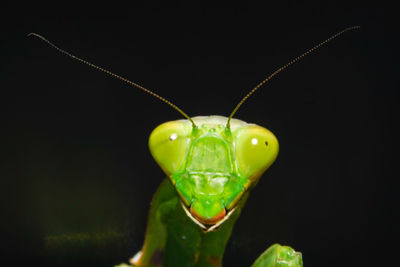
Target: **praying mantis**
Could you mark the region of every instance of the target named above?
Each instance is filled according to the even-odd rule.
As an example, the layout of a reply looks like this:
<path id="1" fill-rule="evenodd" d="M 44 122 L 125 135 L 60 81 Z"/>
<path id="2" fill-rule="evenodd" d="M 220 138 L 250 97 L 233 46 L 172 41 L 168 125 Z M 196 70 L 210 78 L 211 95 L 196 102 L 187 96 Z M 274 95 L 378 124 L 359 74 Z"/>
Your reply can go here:
<path id="1" fill-rule="evenodd" d="M 275 75 L 345 32 L 360 28 L 354 25 L 339 32 L 310 49 L 275 71 L 245 95 L 228 117 L 218 116 L 205 116 L 191 117 L 167 99 L 140 85 L 62 50 L 39 34 L 34 33 L 28 34 L 40 39 L 63 54 L 123 81 L 157 98 L 179 112 L 185 119 L 166 122 L 154 129 L 149 138 L 150 153 L 166 175 L 153 197 L 149 213 L 147 228 L 142 249 L 130 261 L 130 265 L 122 264 L 118 266 L 157 267 L 184 267 L 188 266 L 201 267 L 213 267 L 222 266 L 223 254 L 235 223 L 239 217 L 251 190 L 258 182 L 263 173 L 274 163 L 279 151 L 279 143 L 274 134 L 263 127 L 232 118 L 247 99 Z M 301 253 L 288 246 L 274 244 L 257 258 L 251 267 L 299 267 L 303 266 Z"/>

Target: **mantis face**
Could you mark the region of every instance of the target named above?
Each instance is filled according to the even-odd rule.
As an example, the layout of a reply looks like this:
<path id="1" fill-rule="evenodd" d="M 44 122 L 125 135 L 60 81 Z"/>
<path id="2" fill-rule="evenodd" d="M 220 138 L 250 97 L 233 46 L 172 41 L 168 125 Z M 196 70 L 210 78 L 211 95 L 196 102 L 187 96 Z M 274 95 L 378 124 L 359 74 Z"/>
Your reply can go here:
<path id="1" fill-rule="evenodd" d="M 196 117 L 192 118 L 197 127 L 193 128 L 191 123 L 187 120 L 180 120 L 163 123 L 152 132 L 149 139 L 149 145 L 151 153 L 156 161 L 169 178 L 179 194 L 185 210 L 191 219 L 203 228 L 207 229 L 206 225 L 211 226 L 220 224 L 232 213 L 246 191 L 256 184 L 263 172 L 273 163 L 277 156 L 279 147 L 276 137 L 268 130 L 254 124 L 249 124 L 240 120 L 232 119 L 230 128 L 226 127 L 227 118 L 220 116 L 211 116 L 207 117 Z"/>

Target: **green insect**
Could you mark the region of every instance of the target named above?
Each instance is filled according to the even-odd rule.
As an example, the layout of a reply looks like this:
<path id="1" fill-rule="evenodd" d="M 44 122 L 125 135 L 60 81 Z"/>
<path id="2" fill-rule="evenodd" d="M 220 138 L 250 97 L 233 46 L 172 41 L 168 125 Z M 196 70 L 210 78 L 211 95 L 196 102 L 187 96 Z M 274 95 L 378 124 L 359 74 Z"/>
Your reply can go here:
<path id="1" fill-rule="evenodd" d="M 355 26 L 344 29 L 291 61 L 277 70 L 260 83 L 243 98 L 228 117 L 216 116 L 201 116 L 191 118 L 179 108 L 166 99 L 143 87 L 111 72 L 79 58 L 59 48 L 40 35 L 31 33 L 62 53 L 90 66 L 128 83 L 165 102 L 183 115 L 187 119 L 167 122 L 160 125 L 151 134 L 149 140 L 150 152 L 167 177 L 158 188 L 152 200 L 143 248 L 129 261 L 133 266 L 148 267 L 156 266 L 173 267 L 184 267 L 188 266 L 207 267 L 222 266 L 222 258 L 228 239 L 252 188 L 256 185 L 260 177 L 271 165 L 278 155 L 279 147 L 277 138 L 267 129 L 257 125 L 234 119 L 233 116 L 246 99 L 274 76 L 303 57 L 345 32 L 359 27 Z M 301 253 L 295 252 L 292 248 L 275 244 L 270 247 L 254 262 L 253 267 L 299 267 L 303 265 Z M 130 266 L 125 263 L 119 266 Z"/>

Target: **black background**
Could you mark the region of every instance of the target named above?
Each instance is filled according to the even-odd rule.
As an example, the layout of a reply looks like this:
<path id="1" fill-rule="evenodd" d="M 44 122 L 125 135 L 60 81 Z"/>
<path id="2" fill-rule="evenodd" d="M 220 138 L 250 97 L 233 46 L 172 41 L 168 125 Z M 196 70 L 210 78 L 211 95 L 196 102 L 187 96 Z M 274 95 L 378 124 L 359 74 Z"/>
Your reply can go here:
<path id="1" fill-rule="evenodd" d="M 399 232 L 397 217 L 398 207 L 396 163 L 398 80 L 398 22 L 389 12 L 390 8 L 353 8 L 348 5 L 298 4 L 287 2 L 278 7 L 256 5 L 252 2 L 235 7 L 208 7 L 192 4 L 184 8 L 174 7 L 174 3 L 157 3 L 152 1 L 144 8 L 138 5 L 122 6 L 111 2 L 106 6 L 85 6 L 59 2 L 51 6 L 22 5 L 13 9 L 3 9 L 2 22 L 0 80 L 1 142 L 2 250 L 6 255 L 2 261 L 47 266 L 109 266 L 125 261 L 141 248 L 149 203 L 164 175 L 148 153 L 147 139 L 152 129 L 163 122 L 182 118 L 177 112 L 155 98 L 60 54 L 38 39 L 25 37 L 30 32 L 40 33 L 64 49 L 141 84 L 167 98 L 191 115 L 228 115 L 242 96 L 269 74 L 309 48 L 345 27 L 359 25 L 363 28 L 345 34 L 275 77 L 244 104 L 235 117 L 264 126 L 276 134 L 281 145 L 280 156 L 253 191 L 226 249 L 224 266 L 249 266 L 264 249 L 276 242 L 291 246 L 302 252 L 306 266 L 396 266 L 398 253 L 394 241 Z"/>

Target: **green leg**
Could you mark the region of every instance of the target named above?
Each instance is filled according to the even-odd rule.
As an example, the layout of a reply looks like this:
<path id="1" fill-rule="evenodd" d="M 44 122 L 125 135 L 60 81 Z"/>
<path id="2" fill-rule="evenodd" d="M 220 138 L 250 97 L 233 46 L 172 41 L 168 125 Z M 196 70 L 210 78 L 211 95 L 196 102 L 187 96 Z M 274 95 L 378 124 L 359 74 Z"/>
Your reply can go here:
<path id="1" fill-rule="evenodd" d="M 173 214 L 179 200 L 175 190 L 168 179 L 164 179 L 153 197 L 151 204 L 145 238 L 144 244 L 142 250 L 141 249 L 142 254 L 138 263 L 137 266 L 150 267 L 163 266 L 163 262 L 165 255 L 165 248 L 167 243 L 168 231 L 166 222 L 164 221 L 167 216 Z"/>
<path id="2" fill-rule="evenodd" d="M 287 246 L 282 246 L 278 244 L 274 244 L 261 254 L 253 264 L 251 267 L 303 267 L 302 257 L 302 253 L 294 251 L 291 247 Z"/>

